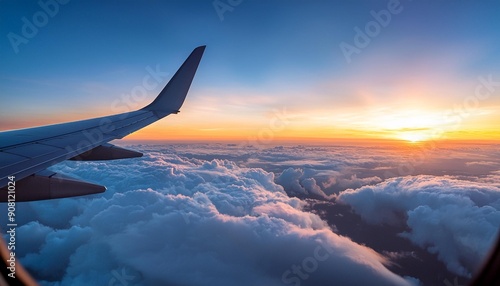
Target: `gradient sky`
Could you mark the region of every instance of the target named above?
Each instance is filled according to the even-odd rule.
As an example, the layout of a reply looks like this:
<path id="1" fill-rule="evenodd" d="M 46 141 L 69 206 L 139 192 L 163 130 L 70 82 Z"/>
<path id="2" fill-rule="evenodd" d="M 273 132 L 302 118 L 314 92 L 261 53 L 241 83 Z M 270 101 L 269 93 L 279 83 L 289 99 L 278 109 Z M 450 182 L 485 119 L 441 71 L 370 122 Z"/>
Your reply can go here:
<path id="1" fill-rule="evenodd" d="M 23 35 L 23 16 L 31 23 L 43 21 L 43 8 L 35 1 L 0 1 L 0 129 L 5 130 L 108 115 L 142 107 L 153 99 L 195 46 L 208 45 L 182 111 L 128 137 L 132 139 L 189 139 L 206 140 L 221 139 L 260 140 L 296 138 L 371 138 L 416 141 L 430 139 L 500 139 L 497 126 L 500 121 L 500 84 L 481 88 L 481 79 L 500 83 L 500 46 L 498 12 L 500 4 L 496 1 L 386 1 L 229 1 L 237 5 L 220 15 L 211 1 L 73 1 L 58 5 L 57 11 L 31 35 Z M 347 60 L 340 47 L 342 42 L 353 45 L 357 27 L 362 30 L 375 18 L 371 13 L 388 9 L 389 4 L 399 11 L 362 47 Z M 157 69 L 169 75 L 160 79 L 157 87 L 141 98 L 127 102 L 123 98 L 141 84 L 149 69 Z M 27 40 L 16 46 L 11 43 L 14 34 Z"/>

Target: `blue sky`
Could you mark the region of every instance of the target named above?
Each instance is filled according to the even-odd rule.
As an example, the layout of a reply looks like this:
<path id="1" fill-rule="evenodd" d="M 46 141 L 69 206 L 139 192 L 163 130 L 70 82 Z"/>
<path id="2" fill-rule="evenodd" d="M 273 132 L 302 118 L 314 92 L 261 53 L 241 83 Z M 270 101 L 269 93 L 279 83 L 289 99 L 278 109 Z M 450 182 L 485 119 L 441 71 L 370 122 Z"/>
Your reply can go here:
<path id="1" fill-rule="evenodd" d="M 396 138 L 412 141 L 427 140 L 436 130 L 441 137 L 476 139 L 500 139 L 500 92 L 496 84 L 487 99 L 474 95 L 483 78 L 500 81 L 499 1 L 437 1 L 401 0 L 399 6 L 390 1 L 222 1 L 217 3 L 240 3 L 220 17 L 212 1 L 66 1 L 26 43 L 14 47 L 11 41 L 13 35 L 23 36 L 23 18 L 32 23 L 34 15 L 44 15 L 43 6 L 56 0 L 26 1 L 0 1 L 0 130 L 61 122 L 115 113 L 114 103 L 137 87 L 151 68 L 172 75 L 195 46 L 208 46 L 182 111 L 129 136 L 133 139 L 251 139 L 247 145 L 139 146 L 146 156 L 135 161 L 91 162 L 67 162 L 53 167 L 55 171 L 102 184 L 110 188 L 102 196 L 25 204 L 20 209 L 19 245 L 22 262 L 49 286 L 54 281 L 109 284 L 113 271 L 130 270 L 138 280 L 202 285 L 211 278 L 229 285 L 241 280 L 250 284 L 282 284 L 285 271 L 310 257 L 318 243 L 337 246 L 330 259 L 309 280 L 311 284 L 329 279 L 346 283 L 349 279 L 383 285 L 404 279 L 385 267 L 386 258 L 371 251 L 364 242 L 355 242 L 331 230 L 322 217 L 302 210 L 303 201 L 284 192 L 297 190 L 306 195 L 321 194 L 325 197 L 349 189 L 340 199 L 359 211 L 365 224 L 384 220 L 385 212 L 361 212 L 384 209 L 411 214 L 398 222 L 415 230 L 402 236 L 394 231 L 389 238 L 409 240 L 416 249 L 430 244 L 451 255 L 433 259 L 448 267 L 446 278 L 469 276 L 478 260 L 470 257 L 469 243 L 477 247 L 474 255 L 483 257 L 496 229 L 498 210 L 470 199 L 478 194 L 493 206 L 499 201 L 498 145 L 457 145 L 456 149 L 405 146 L 401 148 L 351 147 L 312 148 L 300 146 L 270 148 L 271 142 L 255 141 L 262 133 L 275 138 Z M 389 5 L 396 5 L 399 12 L 348 63 L 339 46 L 342 42 L 354 44 L 356 26 L 363 30 L 374 19 L 371 12 L 387 11 Z M 170 76 L 164 76 L 145 98 L 132 102 L 131 108 L 140 108 L 153 100 Z M 417 168 L 404 174 L 401 166 L 416 161 Z M 446 122 L 442 115 L 450 109 L 455 121 Z M 397 171 L 399 178 L 386 178 L 384 170 Z M 249 238 L 247 248 L 231 235 Z M 235 275 L 215 276 L 222 268 Z M 490 235 L 474 237 L 467 235 L 486 232 Z M 468 107 L 471 98 L 477 100 L 477 106 Z M 448 247 L 460 244 L 465 245 L 447 252 Z M 360 254 L 370 262 L 359 264 Z M 425 215 L 416 210 L 433 209 Z M 166 271 L 163 263 L 173 265 Z"/>
<path id="2" fill-rule="evenodd" d="M 215 115 L 199 111 L 209 98 L 215 113 L 227 112 L 229 118 L 214 116 L 212 127 L 231 133 L 231 127 L 224 124 L 229 120 L 238 122 L 252 132 L 264 124 L 270 110 L 286 107 L 304 126 L 291 124 L 289 135 L 302 134 L 304 129 L 320 129 L 325 127 L 311 118 L 310 114 L 319 114 L 324 117 L 335 113 L 352 119 L 353 113 L 376 115 L 372 109 L 387 107 L 400 110 L 401 106 L 416 105 L 442 109 L 451 107 L 473 92 L 479 75 L 491 75 L 500 79 L 499 37 L 495 37 L 500 25 L 496 18 L 499 5 L 496 1 L 469 2 L 464 1 L 359 1 L 155 1 L 72 1 L 58 5 L 58 9 L 27 43 L 19 44 L 17 53 L 8 34 L 22 35 L 23 17 L 31 21 L 44 8 L 34 1 L 1 1 L 0 42 L 0 79 L 2 107 L 2 129 L 16 128 L 113 113 L 109 107 L 112 102 L 141 82 L 146 67 L 159 65 L 161 70 L 172 74 L 193 48 L 199 45 L 208 46 L 185 108 L 193 114 L 179 121 L 195 131 L 206 126 L 195 120 L 195 113 L 202 117 Z M 356 27 L 363 29 L 374 17 L 369 13 L 388 9 L 388 5 L 397 5 L 399 13 L 391 15 L 391 19 L 359 54 L 353 54 L 349 64 L 338 46 L 343 42 L 353 45 Z M 237 4 L 220 17 L 213 3 Z M 491 100 L 480 106 L 490 108 L 485 113 L 498 111 L 499 102 Z M 409 96 L 400 87 L 418 85 L 420 92 Z M 138 107 L 152 100 L 162 86 L 157 86 Z M 351 120 L 349 128 L 368 128 L 364 123 Z M 327 118 L 332 125 L 347 124 L 338 118 Z M 481 122 L 492 121 L 492 117 L 483 118 Z M 227 102 L 238 102 L 238 109 Z"/>

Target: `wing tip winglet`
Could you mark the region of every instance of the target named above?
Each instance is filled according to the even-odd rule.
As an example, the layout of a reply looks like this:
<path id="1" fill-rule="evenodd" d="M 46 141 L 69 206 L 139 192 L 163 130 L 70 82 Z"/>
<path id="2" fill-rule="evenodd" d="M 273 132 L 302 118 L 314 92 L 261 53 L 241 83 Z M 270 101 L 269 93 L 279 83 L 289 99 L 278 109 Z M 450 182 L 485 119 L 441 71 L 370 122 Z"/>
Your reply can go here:
<path id="1" fill-rule="evenodd" d="M 152 111 L 163 116 L 173 113 L 178 113 L 185 99 L 204 52 L 206 46 L 202 45 L 195 48 L 177 71 L 153 102 L 142 109 Z"/>

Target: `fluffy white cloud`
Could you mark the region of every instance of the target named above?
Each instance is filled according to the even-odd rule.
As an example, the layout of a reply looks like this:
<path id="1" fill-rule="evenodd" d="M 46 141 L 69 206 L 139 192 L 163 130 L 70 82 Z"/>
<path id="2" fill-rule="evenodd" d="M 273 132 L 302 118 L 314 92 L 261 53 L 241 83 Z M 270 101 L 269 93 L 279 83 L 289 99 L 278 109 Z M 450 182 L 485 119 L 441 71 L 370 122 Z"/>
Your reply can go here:
<path id="1" fill-rule="evenodd" d="M 414 174 L 423 171 L 438 175 L 388 179 L 382 182 L 388 169 L 399 177 L 399 165 L 408 163 L 409 153 L 415 151 L 383 146 L 247 146 L 219 144 L 184 144 L 186 145 L 138 146 L 147 155 L 140 159 L 89 163 L 68 162 L 54 166 L 55 171 L 106 185 L 109 189 L 105 193 L 87 197 L 18 204 L 16 215 L 19 223 L 17 255 L 44 285 L 119 285 L 123 284 L 200 285 L 212 284 L 225 285 L 320 285 L 325 283 L 338 284 L 417 284 L 417 280 L 392 274 L 386 267 L 398 271 L 392 262 L 419 260 L 423 250 L 407 248 L 401 253 L 396 249 L 373 244 L 359 236 L 357 228 L 376 232 L 377 228 L 357 223 L 352 225 L 346 208 L 327 201 L 316 211 L 313 201 L 290 198 L 284 191 L 306 197 L 331 199 L 331 195 L 349 188 L 360 188 L 344 192 L 340 197 L 372 224 L 391 223 L 407 227 L 411 230 L 401 235 L 434 253 L 454 272 L 468 276 L 484 255 L 498 228 L 498 202 L 499 174 L 492 164 L 465 164 L 486 158 L 493 163 L 499 160 L 494 147 L 442 149 L 428 152 L 424 161 L 415 163 Z M 306 210 L 310 209 L 334 225 L 344 225 L 339 230 L 364 244 L 377 248 L 384 256 L 333 232 L 320 217 Z M 428 269 L 410 272 L 425 281 Z M 0 223 L 5 224 L 5 217 L 0 216 Z M 451 177 L 441 177 L 445 171 Z M 409 273 L 405 268 L 400 273 Z"/>
<path id="2" fill-rule="evenodd" d="M 353 242 L 348 238 L 335 234 L 317 215 L 303 210 L 305 204 L 301 199 L 288 197 L 281 185 L 276 184 L 274 174 L 259 168 L 240 167 L 230 160 L 207 160 L 177 156 L 166 150 L 149 148 L 144 158 L 131 160 L 86 163 L 68 162 L 55 166 L 53 170 L 101 183 L 110 187 L 106 193 L 85 198 L 76 198 L 20 204 L 18 210 L 28 222 L 19 228 L 19 252 L 22 263 L 45 285 L 118 285 L 121 278 L 134 284 L 157 285 L 318 285 L 322 283 L 360 285 L 410 285 L 418 283 L 417 279 L 400 277 L 387 269 L 388 260 L 371 249 Z M 309 192 L 315 192 L 317 185 L 313 180 L 302 180 L 303 188 Z"/>
<path id="3" fill-rule="evenodd" d="M 351 205 L 355 211 L 366 221 L 373 224 L 406 224 L 411 230 L 400 234 L 431 253 L 437 253 L 439 259 L 445 263 L 449 270 L 457 274 L 469 277 L 481 263 L 495 239 L 500 225 L 500 188 L 484 184 L 458 180 L 450 178 L 420 175 L 420 176 L 392 178 L 374 186 L 367 186 L 354 190 L 350 189 L 343 192 L 338 196 L 338 201 Z"/>
<path id="4" fill-rule="evenodd" d="M 276 179 L 276 183 L 277 183 L 284 187 L 287 192 L 293 195 L 302 195 L 320 197 L 326 199 L 332 198 L 327 196 L 317 184 L 315 178 L 311 177 L 315 174 L 307 174 L 303 169 L 299 168 L 288 168 L 281 173 Z"/>
<path id="5" fill-rule="evenodd" d="M 348 178 L 342 178 L 338 179 L 338 183 L 339 187 L 343 189 L 352 188 L 358 188 L 365 185 L 369 185 L 381 182 L 383 180 L 377 176 L 368 177 L 364 178 L 358 178 L 356 174 L 355 174 Z"/>

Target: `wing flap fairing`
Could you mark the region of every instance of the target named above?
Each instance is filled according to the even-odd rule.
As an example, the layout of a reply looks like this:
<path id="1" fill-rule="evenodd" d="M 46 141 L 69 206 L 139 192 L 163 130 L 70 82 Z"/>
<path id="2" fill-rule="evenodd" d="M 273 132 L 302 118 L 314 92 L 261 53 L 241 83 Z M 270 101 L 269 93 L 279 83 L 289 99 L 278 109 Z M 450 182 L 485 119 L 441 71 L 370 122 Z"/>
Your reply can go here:
<path id="1" fill-rule="evenodd" d="M 15 193 L 13 198 L 17 202 L 44 200 L 71 197 L 94 194 L 101 193 L 107 189 L 103 186 L 87 182 L 46 170 L 27 177 L 16 182 L 15 187 Z M 8 189 L 5 187 L 0 190 L 0 202 L 7 202 L 9 199 Z"/>
<path id="2" fill-rule="evenodd" d="M 110 144 L 107 143 L 96 147 L 90 150 L 72 158 L 69 160 L 80 161 L 90 161 L 111 160 L 131 158 L 141 157 L 144 155 L 139 152 L 127 149 Z"/>

